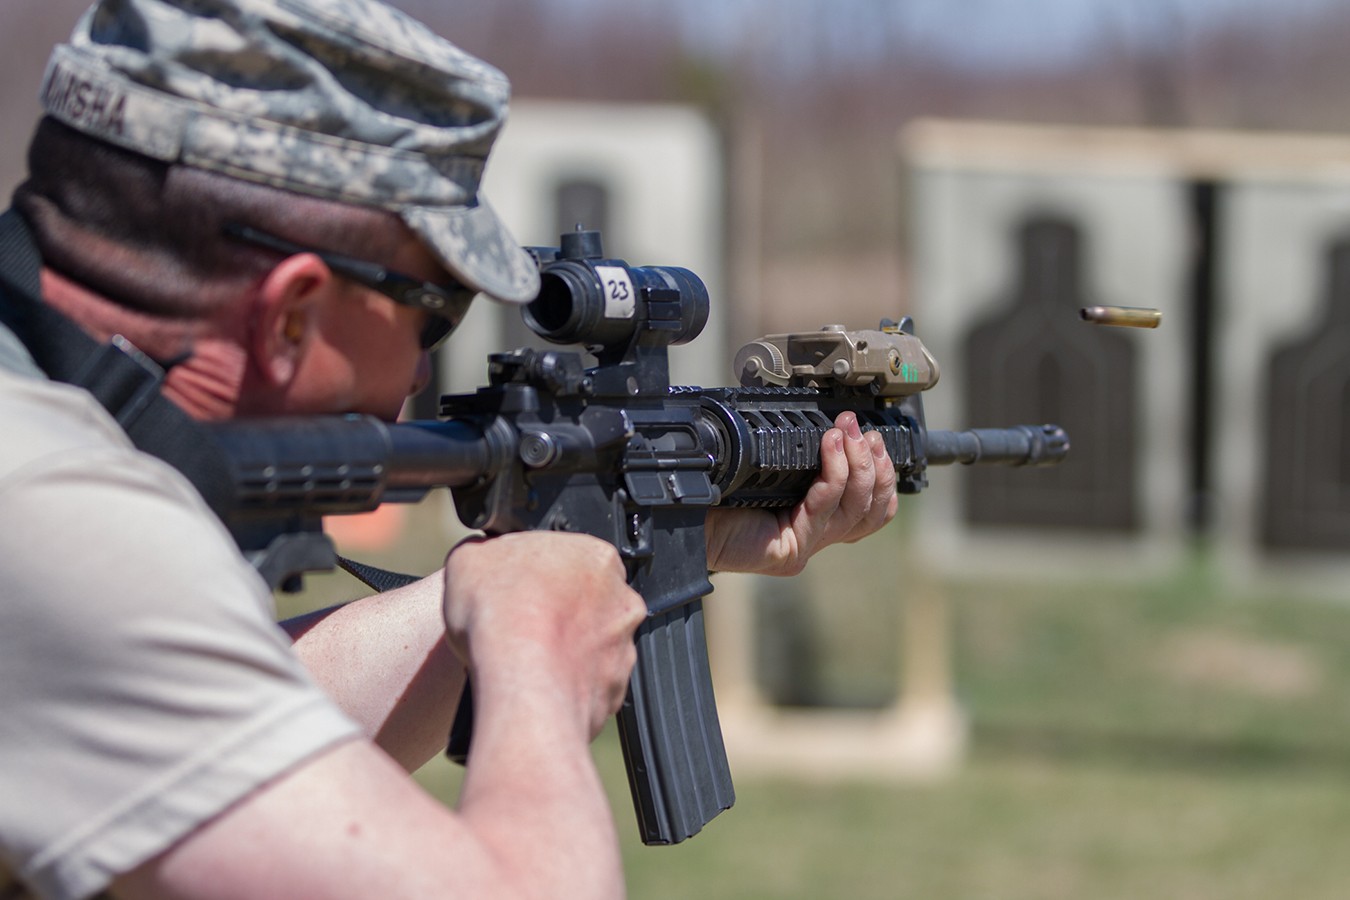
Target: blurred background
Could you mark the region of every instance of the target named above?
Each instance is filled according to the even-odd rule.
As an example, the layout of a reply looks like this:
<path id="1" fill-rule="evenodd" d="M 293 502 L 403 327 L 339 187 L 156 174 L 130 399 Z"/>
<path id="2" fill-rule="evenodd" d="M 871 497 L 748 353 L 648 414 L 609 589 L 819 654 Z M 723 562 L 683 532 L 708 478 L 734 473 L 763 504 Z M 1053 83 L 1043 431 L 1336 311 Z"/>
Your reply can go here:
<path id="1" fill-rule="evenodd" d="M 695 0 L 672 5 L 628 0 L 402 0 L 397 4 L 510 75 L 517 99 L 485 190 L 524 243 L 551 243 L 576 221 L 604 229 L 608 250 L 637 264 L 687 265 L 708 281 L 717 309 L 703 338 L 671 354 L 685 383 L 726 384 L 734 348 L 758 335 L 912 315 L 944 374 L 925 402 L 930 428 L 1058 421 L 1073 437 L 1072 459 L 1054 471 L 931 471 L 931 489 L 904 501 L 898 521 L 872 540 L 828 551 L 792 581 L 720 578 L 708 603 L 714 662 L 739 802 L 688 843 L 662 850 L 637 844 L 616 740 L 605 735 L 595 750 L 615 802 L 633 897 L 1215 898 L 1344 896 L 1350 867 L 1339 847 L 1350 835 L 1350 363 L 1350 100 L 1350 6 L 1331 0 Z M 83 0 L 6 0 L 0 10 L 0 185 L 18 183 L 45 57 L 85 6 Z M 458 532 L 446 497 L 332 529 L 348 551 L 394 567 L 430 571 Z M 440 388 L 466 391 L 483 378 L 482 350 L 530 339 L 485 303 L 438 364 Z M 1109 330 L 1079 322 L 1078 308 L 1099 303 L 1162 309 L 1158 331 Z M 283 607 L 296 611 L 360 589 L 325 575 Z M 452 802 L 458 774 L 437 763 L 418 776 Z"/>

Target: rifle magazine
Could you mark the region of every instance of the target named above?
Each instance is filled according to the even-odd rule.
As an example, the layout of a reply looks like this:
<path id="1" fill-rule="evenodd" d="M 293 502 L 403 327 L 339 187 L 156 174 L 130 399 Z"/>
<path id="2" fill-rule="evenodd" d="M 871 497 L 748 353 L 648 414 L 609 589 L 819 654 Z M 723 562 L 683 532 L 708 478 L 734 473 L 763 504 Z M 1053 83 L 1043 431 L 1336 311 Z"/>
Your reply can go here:
<path id="1" fill-rule="evenodd" d="M 734 790 L 717 713 L 708 659 L 701 599 L 651 617 L 637 631 L 638 660 L 630 681 L 630 691 L 618 716 L 619 731 L 642 840 L 649 845 L 675 844 L 699 832 L 706 823 L 734 803 Z"/>

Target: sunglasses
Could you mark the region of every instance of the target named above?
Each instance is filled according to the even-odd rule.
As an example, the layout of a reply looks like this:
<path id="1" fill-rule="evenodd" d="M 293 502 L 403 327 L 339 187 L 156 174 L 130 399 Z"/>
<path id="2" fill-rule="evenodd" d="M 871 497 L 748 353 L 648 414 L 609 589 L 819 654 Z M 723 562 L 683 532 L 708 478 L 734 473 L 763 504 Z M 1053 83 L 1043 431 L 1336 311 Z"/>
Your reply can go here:
<path id="1" fill-rule="evenodd" d="M 428 314 L 419 337 L 419 343 L 423 351 L 434 350 L 448 337 L 462 320 L 477 292 L 455 282 L 446 287 L 395 272 L 377 264 L 293 243 L 277 236 L 243 225 L 228 223 L 222 229 L 231 238 L 287 255 L 307 253 L 316 256 L 335 274 L 374 290 L 403 306 L 422 310 Z"/>

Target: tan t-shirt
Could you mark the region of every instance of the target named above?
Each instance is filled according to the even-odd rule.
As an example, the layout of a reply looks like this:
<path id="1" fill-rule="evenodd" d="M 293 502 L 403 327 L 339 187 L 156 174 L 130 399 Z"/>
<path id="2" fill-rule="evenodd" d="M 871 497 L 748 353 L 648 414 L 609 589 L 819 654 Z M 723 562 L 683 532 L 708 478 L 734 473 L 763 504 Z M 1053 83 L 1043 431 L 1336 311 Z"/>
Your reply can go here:
<path id="1" fill-rule="evenodd" d="M 356 735 L 358 730 L 309 679 L 274 620 L 273 597 L 190 485 L 172 468 L 134 449 L 112 419 L 83 391 L 0 367 L 0 897 L 5 897 L 5 869 L 43 897 L 76 898 L 99 892 L 116 875 L 155 855 L 255 789 L 319 751 Z"/>

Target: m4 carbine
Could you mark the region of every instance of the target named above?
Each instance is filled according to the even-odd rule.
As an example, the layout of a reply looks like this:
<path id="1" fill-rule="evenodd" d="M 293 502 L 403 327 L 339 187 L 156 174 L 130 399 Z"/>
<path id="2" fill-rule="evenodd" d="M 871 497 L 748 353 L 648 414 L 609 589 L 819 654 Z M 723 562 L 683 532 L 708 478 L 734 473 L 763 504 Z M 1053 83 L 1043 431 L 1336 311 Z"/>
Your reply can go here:
<path id="1" fill-rule="evenodd" d="M 701 601 L 710 592 L 703 523 L 710 507 L 793 507 L 820 471 L 820 442 L 839 412 L 854 411 L 862 428 L 882 434 L 904 495 L 923 489 L 928 466 L 956 463 L 1043 465 L 1059 462 L 1069 450 L 1066 433 L 1052 425 L 958 431 L 928 431 L 920 395 L 938 381 L 938 367 L 906 319 L 862 332 L 831 326 L 817 332 L 769 336 L 746 345 L 735 357 L 741 387 L 674 387 L 669 384 L 668 347 L 695 339 L 708 319 L 709 297 L 699 277 L 680 267 L 639 267 L 603 257 L 597 232 L 563 235 L 561 249 L 534 251 L 541 267 L 541 293 L 523 312 L 531 330 L 556 344 L 585 346 L 594 364 L 574 350 L 521 349 L 489 356 L 490 383 L 473 394 L 444 396 L 439 420 L 389 424 L 364 416 L 233 422 L 212 426 L 235 475 L 236 499 L 229 522 L 241 547 L 275 587 L 303 572 L 334 566 L 334 550 L 321 531 L 321 516 L 367 511 L 385 502 L 416 501 L 436 486 L 451 488 L 459 516 L 467 526 L 490 534 L 545 529 L 588 533 L 614 545 L 650 612 L 637 634 L 637 663 L 617 721 L 640 830 L 646 844 L 672 844 L 691 836 L 735 799 L 710 679 Z M 471 702 L 463 704 L 451 742 L 452 757 L 466 754 Z"/>

